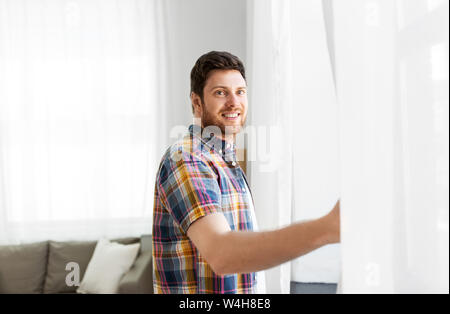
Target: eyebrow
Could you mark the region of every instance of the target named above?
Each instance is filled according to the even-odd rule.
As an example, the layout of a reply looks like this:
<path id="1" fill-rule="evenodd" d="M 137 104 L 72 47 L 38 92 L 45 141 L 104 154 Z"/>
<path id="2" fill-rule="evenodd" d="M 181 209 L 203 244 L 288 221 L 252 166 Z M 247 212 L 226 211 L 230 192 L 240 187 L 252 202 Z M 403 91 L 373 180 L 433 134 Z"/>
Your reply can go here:
<path id="1" fill-rule="evenodd" d="M 228 89 L 228 87 L 219 85 L 217 86 L 215 86 L 210 89 L 211 90 L 213 90 L 217 88 L 221 88 Z M 242 87 L 237 87 L 237 89 L 247 89 L 247 87 L 245 86 L 240 86 Z"/>

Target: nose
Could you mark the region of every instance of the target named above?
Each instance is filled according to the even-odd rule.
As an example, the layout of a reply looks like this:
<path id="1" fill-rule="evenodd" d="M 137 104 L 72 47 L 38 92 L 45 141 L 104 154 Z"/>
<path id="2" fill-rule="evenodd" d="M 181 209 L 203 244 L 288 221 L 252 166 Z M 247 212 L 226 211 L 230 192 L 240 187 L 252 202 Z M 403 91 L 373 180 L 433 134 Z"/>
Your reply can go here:
<path id="1" fill-rule="evenodd" d="M 237 96 L 231 93 L 230 94 L 227 100 L 226 105 L 229 107 L 237 107 L 239 104 L 239 100 Z"/>

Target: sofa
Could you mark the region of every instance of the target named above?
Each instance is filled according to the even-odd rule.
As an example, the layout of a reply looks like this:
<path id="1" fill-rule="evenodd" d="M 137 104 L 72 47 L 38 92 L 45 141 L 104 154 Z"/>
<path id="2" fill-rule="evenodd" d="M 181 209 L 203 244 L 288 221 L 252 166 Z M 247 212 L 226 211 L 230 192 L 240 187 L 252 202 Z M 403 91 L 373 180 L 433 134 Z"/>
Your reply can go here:
<path id="1" fill-rule="evenodd" d="M 0 293 L 17 294 L 49 294 L 76 293 L 77 285 L 69 286 L 66 283 L 66 277 L 71 270 L 66 270 L 66 265 L 71 262 L 79 263 L 80 282 L 81 281 L 95 249 L 97 241 L 74 241 L 58 242 L 52 240 L 27 244 L 13 245 L 0 245 Z M 118 289 L 119 294 L 149 294 L 153 292 L 151 235 L 144 235 L 139 238 L 126 238 L 111 240 L 122 244 L 130 244 L 140 242 L 140 250 L 131 268 L 121 278 Z"/>

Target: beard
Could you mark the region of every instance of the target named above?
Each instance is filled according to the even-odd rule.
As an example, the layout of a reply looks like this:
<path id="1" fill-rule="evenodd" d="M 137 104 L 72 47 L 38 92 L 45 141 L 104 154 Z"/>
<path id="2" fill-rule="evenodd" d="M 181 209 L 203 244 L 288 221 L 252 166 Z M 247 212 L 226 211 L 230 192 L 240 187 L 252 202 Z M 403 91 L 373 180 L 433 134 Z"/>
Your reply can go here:
<path id="1" fill-rule="evenodd" d="M 240 115 L 238 119 L 240 119 L 240 123 L 230 122 L 225 121 L 222 116 L 218 117 L 217 115 L 210 112 L 205 109 L 205 106 L 202 102 L 203 111 L 202 109 L 201 124 L 203 129 L 209 127 L 213 129 L 216 128 L 220 129 L 221 134 L 227 136 L 236 134 L 240 132 L 245 124 L 246 116 L 243 116 L 243 111 L 240 111 Z"/>

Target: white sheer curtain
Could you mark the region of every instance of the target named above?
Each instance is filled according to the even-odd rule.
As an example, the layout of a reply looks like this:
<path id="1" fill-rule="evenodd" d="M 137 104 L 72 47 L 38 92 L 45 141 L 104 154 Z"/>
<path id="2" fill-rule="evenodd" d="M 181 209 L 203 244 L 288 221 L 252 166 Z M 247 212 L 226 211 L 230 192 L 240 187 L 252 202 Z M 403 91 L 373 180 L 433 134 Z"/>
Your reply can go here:
<path id="1" fill-rule="evenodd" d="M 154 175 L 163 149 L 166 145 L 165 86 L 164 1 L 150 0 L 0 0 L 0 243 L 14 243 L 53 239 L 94 239 L 99 237 L 137 236 L 151 232 Z"/>
<path id="2" fill-rule="evenodd" d="M 249 169 L 250 181 L 255 204 L 255 211 L 260 229 L 276 228 L 291 223 L 292 197 L 291 185 L 292 181 L 292 148 L 289 144 L 284 147 L 284 153 L 276 154 L 282 150 L 279 144 L 284 142 L 291 143 L 292 125 L 291 121 L 292 103 L 289 91 L 292 85 L 290 80 L 281 81 L 282 78 L 287 78 L 291 76 L 287 63 L 291 61 L 290 41 L 288 36 L 289 11 L 287 6 L 275 7 L 274 1 L 268 0 L 249 1 L 250 40 L 247 54 L 249 71 L 248 78 L 250 99 L 249 119 L 248 124 L 259 129 L 261 138 L 256 137 L 257 129 L 251 135 L 249 142 L 249 155 L 250 165 Z M 289 285 L 291 273 L 290 262 L 280 266 L 266 271 L 266 293 L 289 293 Z M 259 159 L 262 150 L 273 154 L 266 153 L 267 158 Z M 270 146 L 265 145 L 268 141 L 263 140 L 264 135 L 270 137 Z M 282 134 L 287 135 L 283 139 Z"/>
<path id="3" fill-rule="evenodd" d="M 448 38 L 448 0 L 343 0 L 333 2 L 335 30 L 337 88 L 340 112 L 340 135 L 342 170 L 342 291 L 346 293 L 449 293 L 449 200 L 448 196 L 449 164 L 449 149 Z"/>
<path id="4" fill-rule="evenodd" d="M 321 1 L 313 0 L 249 0 L 248 14 L 249 32 L 248 57 L 250 106 L 249 110 L 249 154 L 251 183 L 257 218 L 261 229 L 279 228 L 296 221 L 318 217 L 331 210 L 339 195 L 338 188 L 339 179 L 337 106 Z M 290 281 L 307 282 L 337 282 L 339 277 L 339 245 L 325 247 L 294 261 L 266 271 L 267 293 L 289 293 Z"/>

